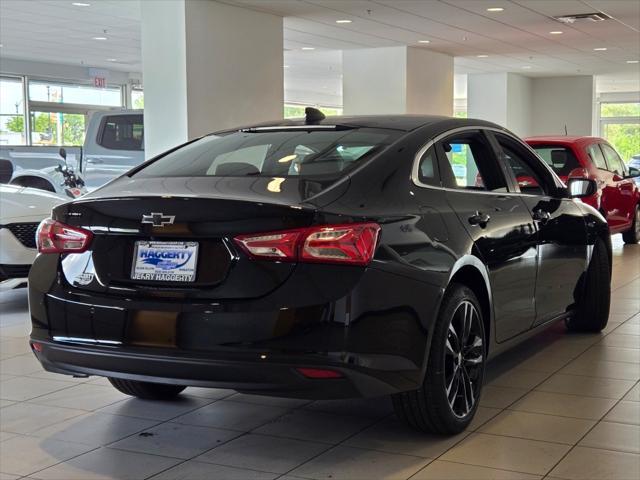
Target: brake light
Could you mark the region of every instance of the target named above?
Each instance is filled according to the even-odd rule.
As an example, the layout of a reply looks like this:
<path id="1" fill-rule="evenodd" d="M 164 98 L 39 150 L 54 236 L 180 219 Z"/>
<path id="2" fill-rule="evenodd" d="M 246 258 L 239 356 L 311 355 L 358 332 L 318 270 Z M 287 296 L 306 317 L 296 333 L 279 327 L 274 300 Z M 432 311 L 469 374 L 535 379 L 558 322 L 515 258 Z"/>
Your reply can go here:
<path id="1" fill-rule="evenodd" d="M 235 242 L 252 258 L 290 261 L 349 264 L 354 265 L 368 265 L 372 259 L 375 249 L 380 228 L 377 223 L 359 223 L 357 224 L 331 225 L 316 226 L 308 228 L 258 234 L 241 235 L 234 238 Z"/>
<path id="2" fill-rule="evenodd" d="M 341 378 L 344 376 L 340 372 L 332 370 L 323 369 L 309 368 L 300 367 L 295 369 L 305 377 L 311 379 L 330 379 Z"/>
<path id="3" fill-rule="evenodd" d="M 92 232 L 80 228 L 67 225 L 49 218 L 42 221 L 37 230 L 37 244 L 39 253 L 77 253 L 84 252 L 88 247 L 93 236 Z"/>

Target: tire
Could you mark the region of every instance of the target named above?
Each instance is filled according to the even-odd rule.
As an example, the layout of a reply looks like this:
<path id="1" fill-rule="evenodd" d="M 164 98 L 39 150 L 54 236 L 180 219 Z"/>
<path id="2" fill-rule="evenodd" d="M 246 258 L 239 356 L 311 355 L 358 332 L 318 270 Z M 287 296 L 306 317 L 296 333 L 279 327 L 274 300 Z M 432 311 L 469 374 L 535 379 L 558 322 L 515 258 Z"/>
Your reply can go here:
<path id="1" fill-rule="evenodd" d="M 486 339 L 481 307 L 473 291 L 464 285 L 454 283 L 447 289 L 436 321 L 430 348 L 427 369 L 422 387 L 417 390 L 392 395 L 393 406 L 397 416 L 413 428 L 421 431 L 440 434 L 455 434 L 464 430 L 473 419 L 478 406 L 484 375 L 486 352 Z M 460 346 L 462 346 L 462 355 L 457 355 Z M 459 343 L 455 342 L 462 335 L 463 341 Z M 465 330 L 466 319 L 470 328 Z M 461 394 L 459 388 L 464 388 Z"/>
<path id="2" fill-rule="evenodd" d="M 176 398 L 186 387 L 185 386 L 165 384 L 137 381 L 114 378 L 109 377 L 108 380 L 116 389 L 125 394 L 143 399 L 156 400 L 168 400 Z"/>
<path id="3" fill-rule="evenodd" d="M 566 322 L 567 327 L 570 331 L 583 332 L 599 332 L 605 328 L 608 321 L 610 305 L 610 295 L 611 273 L 609 258 L 605 244 L 602 239 L 598 239 L 595 244 L 590 262 L 584 280 L 582 297 L 575 312 Z"/>
<path id="4" fill-rule="evenodd" d="M 626 244 L 635 244 L 640 243 L 640 204 L 635 207 L 634 218 L 630 229 L 622 234 L 623 239 Z"/>

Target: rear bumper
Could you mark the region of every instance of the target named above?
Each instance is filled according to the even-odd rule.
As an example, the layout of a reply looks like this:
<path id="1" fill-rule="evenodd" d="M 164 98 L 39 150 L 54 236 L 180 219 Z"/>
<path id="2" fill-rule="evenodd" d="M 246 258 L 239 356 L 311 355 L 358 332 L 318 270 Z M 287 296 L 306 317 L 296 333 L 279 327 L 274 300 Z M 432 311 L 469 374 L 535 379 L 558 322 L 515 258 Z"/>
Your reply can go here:
<path id="1" fill-rule="evenodd" d="M 331 284 L 323 292 L 302 268 L 295 271 L 301 276 L 293 278 L 271 294 L 257 299 L 219 301 L 102 295 L 72 287 L 56 276 L 54 256 L 41 256 L 32 270 L 29 282 L 29 303 L 33 327 L 31 341 L 40 344 L 35 354 L 48 371 L 74 375 L 96 375 L 162 383 L 234 389 L 240 391 L 312 399 L 376 396 L 415 389 L 420 385 L 425 371 L 429 337 L 442 292 L 436 286 L 372 268 L 366 270 L 351 290 L 331 295 Z M 296 368 L 329 369 L 343 374 L 339 379 L 307 379 Z"/>
<path id="2" fill-rule="evenodd" d="M 102 345 L 84 345 L 72 342 L 46 341 L 35 339 L 32 335 L 32 343 L 38 344 L 38 350 L 33 352 L 47 371 L 76 376 L 95 375 L 133 380 L 180 385 L 232 389 L 237 391 L 295 398 L 330 399 L 382 396 L 407 389 L 407 378 L 399 382 L 398 372 L 388 372 L 354 367 L 338 362 L 332 363 L 308 356 L 300 355 L 280 356 L 274 359 L 267 354 L 255 355 L 250 354 L 222 359 L 209 356 L 181 355 L 171 352 L 157 350 L 153 351 Z M 307 378 L 295 369 L 300 367 L 329 369 L 340 374 L 342 378 L 316 379 Z"/>

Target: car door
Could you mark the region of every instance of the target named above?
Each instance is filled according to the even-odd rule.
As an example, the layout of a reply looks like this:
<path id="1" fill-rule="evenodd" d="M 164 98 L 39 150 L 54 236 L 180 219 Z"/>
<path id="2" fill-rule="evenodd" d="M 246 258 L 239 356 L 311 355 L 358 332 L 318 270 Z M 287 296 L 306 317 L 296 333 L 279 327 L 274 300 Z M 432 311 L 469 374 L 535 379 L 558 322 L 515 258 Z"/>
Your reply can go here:
<path id="1" fill-rule="evenodd" d="M 531 215 L 519 195 L 513 195 L 508 190 L 504 173 L 499 166 L 495 153 L 483 129 L 462 131 L 443 138 L 435 144 L 443 184 L 448 202 L 474 243 L 474 252 L 487 266 L 491 286 L 495 325 L 494 336 L 497 342 L 506 340 L 528 329 L 534 320 L 535 314 L 533 301 L 537 263 L 536 233 Z"/>
<path id="2" fill-rule="evenodd" d="M 628 177 L 627 169 L 622 160 L 614 149 L 609 145 L 601 142 L 600 147 L 605 157 L 607 163 L 612 174 L 611 179 L 611 185 L 609 193 L 609 210 L 612 220 L 611 225 L 618 229 L 625 230 L 631 226 L 635 212 L 635 206 L 636 202 L 634 194 L 635 188 L 635 184 L 634 180 Z"/>
<path id="3" fill-rule="evenodd" d="M 494 136 L 500 151 L 499 156 L 520 198 L 526 205 L 536 225 L 538 260 L 535 288 L 535 318 L 531 326 L 542 324 L 565 313 L 575 302 L 580 277 L 586 269 L 587 259 L 586 227 L 580 207 L 571 199 L 561 198 L 557 195 L 552 174 L 538 158 L 524 145 L 512 136 L 502 133 L 495 132 Z"/>

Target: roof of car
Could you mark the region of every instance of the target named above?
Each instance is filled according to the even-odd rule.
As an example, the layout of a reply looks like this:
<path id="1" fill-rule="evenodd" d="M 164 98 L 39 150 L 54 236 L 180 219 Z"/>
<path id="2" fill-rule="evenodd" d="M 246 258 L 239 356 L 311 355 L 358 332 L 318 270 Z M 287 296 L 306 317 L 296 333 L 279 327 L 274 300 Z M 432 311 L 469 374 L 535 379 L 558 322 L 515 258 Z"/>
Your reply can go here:
<path id="1" fill-rule="evenodd" d="M 501 128 L 500 126 L 483 120 L 466 119 L 443 116 L 429 115 L 419 115 L 408 114 L 404 115 L 373 115 L 351 116 L 328 116 L 324 119 L 309 125 L 340 125 L 357 127 L 393 129 L 407 132 L 424 126 L 447 122 L 455 124 L 456 126 L 475 125 Z M 278 126 L 302 126 L 307 125 L 304 118 L 290 119 L 266 122 L 260 124 L 248 126 L 245 128 L 277 127 Z M 238 129 L 226 130 L 226 132 L 237 131 Z"/>
<path id="2" fill-rule="evenodd" d="M 598 142 L 605 142 L 602 138 L 590 136 L 575 136 L 553 135 L 548 136 L 538 136 L 526 137 L 524 140 L 527 142 L 543 143 L 545 142 L 563 144 L 593 143 Z"/>

